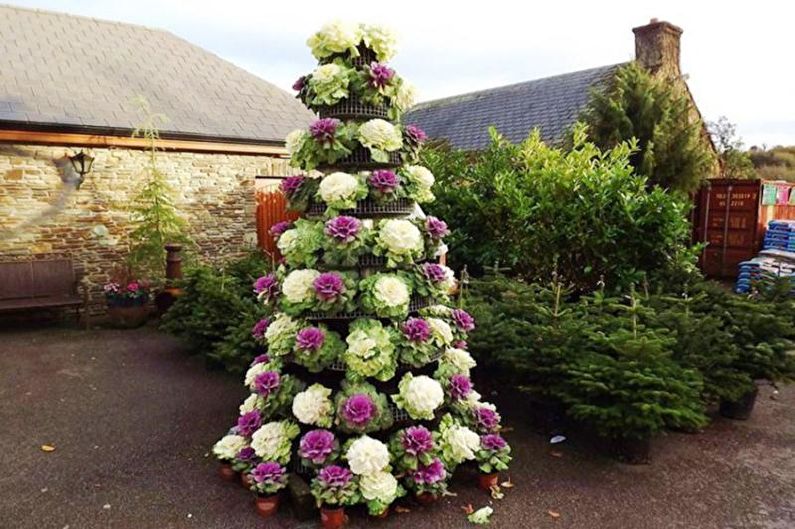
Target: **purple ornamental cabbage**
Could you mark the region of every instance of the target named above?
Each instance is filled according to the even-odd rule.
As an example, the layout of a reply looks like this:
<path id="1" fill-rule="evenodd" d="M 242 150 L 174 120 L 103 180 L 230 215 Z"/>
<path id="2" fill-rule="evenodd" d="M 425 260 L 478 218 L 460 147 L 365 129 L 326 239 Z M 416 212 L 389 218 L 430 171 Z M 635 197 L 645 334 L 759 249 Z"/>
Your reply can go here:
<path id="1" fill-rule="evenodd" d="M 236 458 L 241 461 L 250 461 L 256 458 L 256 453 L 254 449 L 250 446 L 246 446 L 237 453 Z"/>
<path id="2" fill-rule="evenodd" d="M 467 332 L 472 331 L 475 327 L 475 320 L 469 313 L 462 309 L 454 309 L 452 312 L 452 319 L 456 326 L 461 330 Z"/>
<path id="3" fill-rule="evenodd" d="M 267 397 L 275 392 L 279 388 L 280 382 L 280 375 L 275 371 L 266 371 L 256 376 L 253 382 L 253 387 L 256 392 L 264 397 Z"/>
<path id="4" fill-rule="evenodd" d="M 453 343 L 453 347 L 455 348 L 462 349 L 466 350 L 468 346 L 467 342 L 464 340 L 458 340 Z"/>
<path id="5" fill-rule="evenodd" d="M 333 238 L 340 243 L 350 243 L 355 239 L 359 232 L 362 225 L 361 221 L 356 217 L 344 216 L 338 216 L 326 222 L 324 230 L 326 235 Z"/>
<path id="6" fill-rule="evenodd" d="M 251 475 L 255 482 L 260 484 L 264 483 L 270 485 L 279 483 L 283 478 L 286 471 L 281 465 L 275 462 L 266 462 L 258 464 L 251 472 Z"/>
<path id="7" fill-rule="evenodd" d="M 375 416 L 377 409 L 375 404 L 369 395 L 365 394 L 354 394 L 345 401 L 342 406 L 341 413 L 346 422 L 357 427 L 363 427 Z"/>
<path id="8" fill-rule="evenodd" d="M 438 240 L 446 236 L 450 233 L 446 222 L 433 216 L 427 216 L 425 223 L 425 230 L 432 239 Z"/>
<path id="9" fill-rule="evenodd" d="M 372 62 L 369 69 L 370 77 L 369 81 L 371 85 L 376 88 L 382 88 L 389 84 L 389 83 L 394 76 L 395 72 L 394 70 L 384 64 Z"/>
<path id="10" fill-rule="evenodd" d="M 304 87 L 306 82 L 306 76 L 301 76 L 294 82 L 292 86 L 293 90 L 297 91 L 301 91 Z"/>
<path id="11" fill-rule="evenodd" d="M 385 194 L 393 192 L 398 186 L 400 182 L 399 177 L 391 170 L 383 169 L 385 170 L 376 170 L 371 173 L 368 179 L 368 184 L 380 192 Z"/>
<path id="12" fill-rule="evenodd" d="M 403 323 L 402 328 L 403 333 L 409 341 L 417 343 L 425 342 L 430 338 L 431 332 L 430 326 L 424 319 L 413 317 L 415 318 L 410 318 Z"/>
<path id="13" fill-rule="evenodd" d="M 270 357 L 266 354 L 260 354 L 254 358 L 251 364 L 251 366 L 253 366 L 262 363 L 266 363 L 270 361 Z"/>
<path id="14" fill-rule="evenodd" d="M 417 484 L 433 484 L 445 479 L 447 474 L 445 467 L 439 458 L 435 458 L 427 465 L 419 465 L 416 471 L 413 472 L 412 477 Z"/>
<path id="15" fill-rule="evenodd" d="M 491 451 L 498 451 L 503 449 L 507 447 L 507 443 L 501 435 L 497 434 L 489 434 L 481 436 L 481 446 L 485 449 Z"/>
<path id="16" fill-rule="evenodd" d="M 334 118 L 320 118 L 310 125 L 310 133 L 315 140 L 321 143 L 330 142 L 334 140 L 335 133 L 340 121 Z"/>
<path id="17" fill-rule="evenodd" d="M 350 470 L 337 465 L 329 465 L 320 470 L 318 474 L 318 479 L 328 488 L 343 488 L 350 482 L 353 476 Z"/>
<path id="18" fill-rule="evenodd" d="M 301 457 L 309 460 L 315 464 L 322 464 L 333 451 L 335 438 L 333 433 L 324 429 L 310 430 L 301 438 L 298 452 Z"/>
<path id="19" fill-rule="evenodd" d="M 459 374 L 455 374 L 450 379 L 449 389 L 451 398 L 457 400 L 463 399 L 472 392 L 472 385 L 469 377 Z"/>
<path id="20" fill-rule="evenodd" d="M 303 184 L 305 180 L 305 176 L 289 176 L 281 181 L 280 187 L 282 191 L 288 199 L 300 189 Z"/>
<path id="21" fill-rule="evenodd" d="M 299 331 L 296 336 L 296 343 L 298 347 L 303 350 L 316 351 L 321 348 L 325 340 L 325 332 L 321 329 L 317 327 L 306 327 Z"/>
<path id="22" fill-rule="evenodd" d="M 281 221 L 272 225 L 269 232 L 274 239 L 278 238 L 282 234 L 293 226 L 292 222 L 288 221 Z"/>
<path id="23" fill-rule="evenodd" d="M 328 302 L 332 302 L 339 298 L 346 290 L 344 282 L 341 276 L 335 272 L 324 272 L 317 276 L 313 283 L 313 287 L 317 296 L 321 301 Z"/>
<path id="24" fill-rule="evenodd" d="M 401 438 L 401 444 L 406 453 L 413 456 L 417 456 L 428 452 L 433 449 L 433 437 L 431 432 L 423 426 L 412 426 L 405 429 Z"/>
<path id="25" fill-rule="evenodd" d="M 275 274 L 270 273 L 257 279 L 253 285 L 254 292 L 261 298 L 267 301 L 275 299 L 279 291 L 279 284 Z"/>
<path id="26" fill-rule="evenodd" d="M 499 426 L 501 418 L 499 414 L 494 410 L 486 406 L 482 406 L 475 409 L 474 412 L 475 419 L 479 427 L 483 430 L 488 431 L 495 431 Z"/>
<path id="27" fill-rule="evenodd" d="M 423 142 L 427 139 L 427 134 L 418 126 L 413 124 L 409 124 L 404 128 L 404 132 L 409 141 L 415 144 L 419 144 Z"/>
<path id="28" fill-rule="evenodd" d="M 237 423 L 237 431 L 240 436 L 249 437 L 262 425 L 262 418 L 258 410 L 252 410 L 239 416 Z"/>
<path id="29" fill-rule="evenodd" d="M 447 274 L 444 267 L 436 263 L 426 262 L 421 265 L 421 269 L 423 274 L 427 279 L 433 283 L 439 284 L 445 282 L 447 279 Z"/>
<path id="30" fill-rule="evenodd" d="M 263 339 L 266 331 L 270 324 L 269 318 L 262 318 L 253 326 L 251 334 L 253 338 L 259 340 Z"/>

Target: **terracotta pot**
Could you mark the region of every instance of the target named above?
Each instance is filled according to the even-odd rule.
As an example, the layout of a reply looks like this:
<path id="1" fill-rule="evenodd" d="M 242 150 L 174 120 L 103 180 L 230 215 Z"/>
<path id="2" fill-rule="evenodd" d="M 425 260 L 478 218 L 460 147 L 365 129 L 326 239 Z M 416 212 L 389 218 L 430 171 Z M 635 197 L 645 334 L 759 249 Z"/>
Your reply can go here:
<path id="1" fill-rule="evenodd" d="M 753 410 L 759 389 L 755 386 L 754 389 L 744 394 L 736 401 L 726 401 L 722 400 L 719 407 L 719 411 L 722 416 L 730 419 L 739 420 L 745 420 L 749 419 Z"/>
<path id="2" fill-rule="evenodd" d="M 265 496 L 257 496 L 255 500 L 255 505 L 257 513 L 264 518 L 267 518 L 277 513 L 279 507 L 280 499 L 278 493 L 273 495 Z"/>
<path id="3" fill-rule="evenodd" d="M 487 474 L 481 472 L 478 476 L 478 485 L 480 489 L 487 491 L 491 491 L 493 487 L 498 486 L 499 480 L 499 474 L 495 473 L 491 473 Z"/>
<path id="4" fill-rule="evenodd" d="M 331 508 L 329 507 L 320 507 L 320 516 L 323 529 L 339 529 L 345 524 L 346 520 L 345 511 L 344 507 Z"/>
<path id="5" fill-rule="evenodd" d="M 219 467 L 219 474 L 221 478 L 225 481 L 229 481 L 229 482 L 237 480 L 237 472 L 228 464 L 221 464 Z"/>
<path id="6" fill-rule="evenodd" d="M 430 505 L 438 501 L 439 497 L 430 492 L 423 492 L 415 495 L 417 502 L 424 506 Z"/>
<path id="7" fill-rule="evenodd" d="M 122 305 L 108 306 L 108 315 L 111 323 L 114 327 L 128 329 L 139 327 L 145 323 L 149 314 L 149 307 L 145 304 L 123 306 Z"/>
<path id="8" fill-rule="evenodd" d="M 247 488 L 245 489 L 250 489 L 252 484 L 253 484 L 253 481 L 250 474 L 246 472 L 241 472 L 240 475 L 240 481 L 243 487 Z"/>

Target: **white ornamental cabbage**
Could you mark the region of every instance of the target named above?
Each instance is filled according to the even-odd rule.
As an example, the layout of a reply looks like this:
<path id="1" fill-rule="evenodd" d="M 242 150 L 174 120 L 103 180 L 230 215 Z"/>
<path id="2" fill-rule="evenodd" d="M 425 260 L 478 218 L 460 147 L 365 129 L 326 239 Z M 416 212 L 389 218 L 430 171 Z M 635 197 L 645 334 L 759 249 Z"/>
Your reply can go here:
<path id="1" fill-rule="evenodd" d="M 348 51 L 356 52 L 356 47 L 362 39 L 363 33 L 361 26 L 358 24 L 339 21 L 334 21 L 321 27 L 321 29 L 307 40 L 307 44 L 310 48 L 313 55 L 318 59 L 324 58 L 336 53 L 342 53 Z"/>
<path id="2" fill-rule="evenodd" d="M 438 318 L 427 318 L 426 320 L 431 328 L 433 336 L 442 344 L 447 345 L 451 343 L 454 339 L 453 332 L 449 324 L 443 320 Z"/>
<path id="3" fill-rule="evenodd" d="M 413 419 L 433 420 L 435 410 L 441 406 L 444 400 L 444 392 L 440 383 L 432 378 L 425 375 L 414 377 L 411 373 L 407 373 L 399 383 L 399 394 L 395 400 L 400 407 L 406 410 Z"/>
<path id="4" fill-rule="evenodd" d="M 312 72 L 311 77 L 313 81 L 321 83 L 326 83 L 333 80 L 342 73 L 342 68 L 338 65 L 334 63 L 329 63 L 318 67 Z"/>
<path id="5" fill-rule="evenodd" d="M 270 342 L 289 335 L 293 335 L 298 329 L 298 322 L 286 314 L 282 313 L 279 313 L 270 324 L 265 332 L 264 336 L 266 341 Z M 256 364 L 260 366 L 265 364 Z"/>
<path id="6" fill-rule="evenodd" d="M 384 222 L 379 231 L 379 238 L 381 243 L 392 253 L 398 255 L 404 255 L 422 251 L 423 247 L 423 239 L 422 234 L 415 224 L 410 221 L 402 219 L 391 219 Z"/>
<path id="7" fill-rule="evenodd" d="M 263 400 L 261 396 L 255 393 L 251 393 L 242 403 L 239 408 L 240 414 L 244 414 L 259 408 L 259 407 Z M 248 386 L 254 381 L 255 374 L 246 385 Z M 245 380 L 249 380 L 248 372 Z M 256 364 L 259 365 L 265 365 L 263 364 Z"/>
<path id="8" fill-rule="evenodd" d="M 453 424 L 441 433 L 441 442 L 446 457 L 454 466 L 466 460 L 474 460 L 476 451 L 480 448 L 480 438 L 478 434 L 466 427 L 457 424 Z"/>
<path id="9" fill-rule="evenodd" d="M 362 476 L 360 483 L 360 489 L 363 497 L 369 501 L 376 500 L 386 504 L 390 503 L 394 500 L 398 490 L 398 483 L 395 477 L 389 472 L 380 471 L 371 474 Z"/>
<path id="10" fill-rule="evenodd" d="M 421 188 L 426 189 L 430 189 L 435 182 L 435 178 L 430 170 L 423 166 L 415 165 L 409 165 L 404 170 L 408 180 Z"/>
<path id="11" fill-rule="evenodd" d="M 398 89 L 395 100 L 395 105 L 401 110 L 405 111 L 414 106 L 416 98 L 416 90 L 414 86 L 409 83 L 404 81 Z"/>
<path id="12" fill-rule="evenodd" d="M 352 442 L 345 454 L 351 471 L 355 474 L 364 476 L 383 471 L 390 464 L 390 455 L 387 447 L 384 443 L 365 435 Z"/>
<path id="13" fill-rule="evenodd" d="M 365 330 L 357 330 L 350 333 L 346 339 L 348 346 L 347 350 L 352 354 L 364 360 L 368 359 L 378 353 L 377 346 L 378 345 L 377 341 L 369 336 Z"/>
<path id="14" fill-rule="evenodd" d="M 266 362 L 262 362 L 254 365 L 249 368 L 246 373 L 244 379 L 244 385 L 248 387 L 253 383 L 255 378 L 263 372 L 271 370 L 273 368 Z"/>
<path id="15" fill-rule="evenodd" d="M 302 392 L 299 392 L 295 397 L 292 404 L 292 410 L 293 414 L 301 423 L 325 427 L 331 426 L 331 417 L 333 409 L 333 404 L 330 398 L 332 391 L 320 384 L 314 384 Z"/>
<path id="16" fill-rule="evenodd" d="M 383 276 L 377 280 L 373 288 L 374 297 L 385 306 L 389 308 L 399 307 L 408 304 L 410 300 L 410 292 L 405 282 L 400 278 L 393 276 Z"/>
<path id="17" fill-rule="evenodd" d="M 319 185 L 319 193 L 321 198 L 327 203 L 331 203 L 350 200 L 356 195 L 360 185 L 359 179 L 350 174 L 342 172 L 335 172 L 323 177 Z"/>
<path id="18" fill-rule="evenodd" d="M 444 352 L 441 360 L 452 365 L 462 374 L 468 374 L 470 370 L 476 366 L 476 362 L 472 357 L 470 353 L 465 350 L 458 348 L 447 348 Z"/>
<path id="19" fill-rule="evenodd" d="M 308 133 L 302 129 L 296 129 L 291 132 L 286 136 L 285 141 L 285 145 L 287 150 L 290 155 L 292 155 L 300 149 L 308 137 Z"/>
<path id="20" fill-rule="evenodd" d="M 299 230 L 292 228 L 283 232 L 279 237 L 277 243 L 277 247 L 283 256 L 289 254 L 296 249 L 300 242 Z"/>
<path id="21" fill-rule="evenodd" d="M 237 435 L 227 435 L 220 439 L 213 447 L 213 452 L 220 460 L 230 460 L 234 459 L 239 451 L 247 445 L 246 439 L 244 437 Z"/>
<path id="22" fill-rule="evenodd" d="M 319 271 L 311 269 L 303 269 L 290 272 L 285 278 L 281 287 L 284 296 L 286 300 L 292 303 L 300 303 L 312 300 L 315 294 L 313 283 L 316 278 L 320 275 Z"/>
<path id="23" fill-rule="evenodd" d="M 395 151 L 401 148 L 402 144 L 402 135 L 400 129 L 384 119 L 373 119 L 366 122 L 359 127 L 358 134 L 360 142 L 364 146 L 385 151 Z"/>
<path id="24" fill-rule="evenodd" d="M 385 26 L 375 25 L 362 25 L 363 36 L 363 40 L 366 46 L 375 52 L 378 61 L 383 62 L 388 61 L 395 56 L 397 40 L 393 31 Z"/>
<path id="25" fill-rule="evenodd" d="M 270 422 L 262 426 L 252 435 L 251 446 L 259 457 L 266 461 L 275 461 L 285 465 L 290 460 L 291 454 L 291 442 L 300 432 L 298 425 L 290 421 L 283 420 Z"/>

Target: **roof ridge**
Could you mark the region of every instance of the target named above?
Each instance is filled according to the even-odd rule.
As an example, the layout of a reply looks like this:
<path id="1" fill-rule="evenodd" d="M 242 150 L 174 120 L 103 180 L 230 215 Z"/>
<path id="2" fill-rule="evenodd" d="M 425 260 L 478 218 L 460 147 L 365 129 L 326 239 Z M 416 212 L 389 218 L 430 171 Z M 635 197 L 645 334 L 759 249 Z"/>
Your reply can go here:
<path id="1" fill-rule="evenodd" d="M 503 90 L 508 90 L 518 88 L 537 81 L 545 80 L 604 69 L 605 70 L 618 67 L 627 64 L 628 60 L 624 62 L 618 63 L 557 74 L 499 86 L 453 95 L 421 102 L 413 106 L 409 111 L 413 111 L 444 104 L 448 102 L 456 102 L 471 98 L 481 94 L 491 93 Z"/>
<path id="2" fill-rule="evenodd" d="M 86 15 L 72 13 L 50 9 L 46 9 L 23 6 L 19 6 L 5 3 L 0 3 L 0 8 L 7 8 L 12 10 L 29 12 L 47 15 L 54 15 L 66 17 L 76 18 L 93 21 L 99 23 L 123 26 L 130 26 L 156 32 L 165 33 L 175 35 L 170 31 L 163 28 L 155 27 L 142 24 L 99 18 Z"/>

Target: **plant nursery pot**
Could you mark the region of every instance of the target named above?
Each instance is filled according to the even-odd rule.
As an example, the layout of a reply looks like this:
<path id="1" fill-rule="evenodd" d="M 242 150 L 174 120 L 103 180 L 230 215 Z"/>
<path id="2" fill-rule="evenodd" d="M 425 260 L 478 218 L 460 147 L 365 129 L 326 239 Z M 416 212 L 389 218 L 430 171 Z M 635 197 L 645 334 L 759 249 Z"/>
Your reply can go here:
<path id="1" fill-rule="evenodd" d="M 721 400 L 719 407 L 719 411 L 722 416 L 730 419 L 739 420 L 745 420 L 749 419 L 753 410 L 758 394 L 758 388 L 754 386 L 754 389 L 746 393 L 736 401 L 729 401 Z"/>
<path id="2" fill-rule="evenodd" d="M 108 306 L 108 314 L 111 324 L 117 328 L 129 329 L 139 327 L 145 323 L 149 314 L 149 307 L 145 304 L 124 306 L 120 305 Z"/>
<path id="3" fill-rule="evenodd" d="M 278 493 L 273 495 L 265 496 L 257 496 L 255 500 L 255 507 L 258 514 L 264 518 L 270 517 L 278 512 L 280 500 Z"/>
<path id="4" fill-rule="evenodd" d="M 415 495 L 417 502 L 424 506 L 430 505 L 438 501 L 439 497 L 429 492 L 423 492 Z"/>
<path id="5" fill-rule="evenodd" d="M 237 480 L 237 472 L 228 464 L 221 464 L 219 467 L 219 474 L 221 478 L 225 481 L 231 482 Z"/>
<path id="6" fill-rule="evenodd" d="M 498 486 L 499 478 L 499 473 L 491 473 L 487 474 L 481 473 L 478 476 L 478 484 L 479 488 L 485 491 L 491 491 L 492 488 Z"/>
<path id="7" fill-rule="evenodd" d="M 246 472 L 241 472 L 240 475 L 240 479 L 241 485 L 247 489 L 250 489 L 252 484 L 253 484 L 253 481 L 250 474 Z"/>
<path id="8" fill-rule="evenodd" d="M 345 524 L 346 520 L 345 511 L 344 507 L 333 508 L 321 507 L 320 512 L 321 524 L 324 529 L 339 529 Z"/>
<path id="9" fill-rule="evenodd" d="M 634 465 L 649 464 L 651 460 L 651 437 L 644 437 L 642 438 L 620 438 L 612 439 L 612 451 L 614 456 L 620 461 L 624 463 Z"/>

